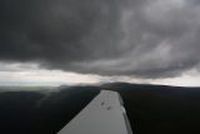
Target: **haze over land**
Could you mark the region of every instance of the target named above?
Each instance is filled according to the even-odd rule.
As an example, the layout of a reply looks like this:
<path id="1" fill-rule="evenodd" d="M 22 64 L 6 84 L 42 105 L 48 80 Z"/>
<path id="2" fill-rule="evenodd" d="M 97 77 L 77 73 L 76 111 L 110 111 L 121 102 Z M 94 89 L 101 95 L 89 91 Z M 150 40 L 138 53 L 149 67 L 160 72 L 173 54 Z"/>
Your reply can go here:
<path id="1" fill-rule="evenodd" d="M 48 88 L 44 89 L 28 91 L 28 88 L 19 92 L 20 86 L 16 91 L 16 87 L 9 91 L 1 86 L 0 91 L 4 90 L 4 92 L 0 92 L 0 127 L 1 133 L 6 134 L 18 133 L 23 134 L 53 134 L 59 131 L 63 127 L 82 109 L 99 93 L 100 89 L 104 89 L 118 91 L 124 100 L 126 110 L 134 133 L 139 134 L 186 134 L 190 133 L 195 134 L 200 134 L 199 126 L 200 114 L 200 88 L 189 88 L 171 87 L 163 86 L 141 85 L 122 83 L 114 83 L 98 86 L 83 86 L 63 87 L 51 89 L 51 90 L 56 92 L 48 92 Z"/>

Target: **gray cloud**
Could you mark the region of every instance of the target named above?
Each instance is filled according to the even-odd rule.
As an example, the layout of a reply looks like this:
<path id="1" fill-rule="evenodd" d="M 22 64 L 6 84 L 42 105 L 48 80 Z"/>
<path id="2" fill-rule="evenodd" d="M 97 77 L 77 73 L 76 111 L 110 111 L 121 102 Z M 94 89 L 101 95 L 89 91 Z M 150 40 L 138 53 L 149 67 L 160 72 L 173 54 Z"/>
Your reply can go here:
<path id="1" fill-rule="evenodd" d="M 199 43 L 200 27 L 200 14 L 199 16 L 200 7 L 199 2 L 195 1 L 175 0 L 164 1 L 160 0 L 154 0 L 150 1 L 144 0 L 77 0 L 34 0 L 30 1 L 24 0 L 17 1 L 13 0 L 0 0 L 0 15 L 1 19 L 0 24 L 0 60 L 4 61 L 35 62 L 39 62 L 42 66 L 53 70 L 53 68 L 84 73 L 93 73 L 103 75 L 135 75 L 139 77 L 149 78 L 172 77 L 176 76 L 189 69 L 199 66 L 200 60 L 199 55 L 200 47 Z"/>

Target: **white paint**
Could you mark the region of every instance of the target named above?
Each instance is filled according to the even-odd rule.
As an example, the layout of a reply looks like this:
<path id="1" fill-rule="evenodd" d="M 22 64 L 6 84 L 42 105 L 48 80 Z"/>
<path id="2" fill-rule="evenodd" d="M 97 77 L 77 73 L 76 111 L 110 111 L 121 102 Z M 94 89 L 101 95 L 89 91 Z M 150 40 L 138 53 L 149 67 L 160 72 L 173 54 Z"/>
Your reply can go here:
<path id="1" fill-rule="evenodd" d="M 61 130 L 58 134 L 132 134 L 128 125 L 130 125 L 125 122 L 127 121 L 124 116 L 124 110 L 120 102 L 119 94 L 117 92 L 109 91 L 102 91 L 99 95 L 88 104 L 74 119 Z"/>

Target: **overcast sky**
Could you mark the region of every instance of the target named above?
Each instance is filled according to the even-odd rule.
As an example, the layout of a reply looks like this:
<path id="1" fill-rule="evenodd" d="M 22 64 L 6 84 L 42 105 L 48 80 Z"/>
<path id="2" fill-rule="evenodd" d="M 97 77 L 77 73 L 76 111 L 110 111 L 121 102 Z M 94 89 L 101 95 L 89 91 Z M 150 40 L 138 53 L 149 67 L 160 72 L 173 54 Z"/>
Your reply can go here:
<path id="1" fill-rule="evenodd" d="M 200 86 L 200 54 L 200 2 L 197 0 L 102 0 L 12 0 L 1 0 L 0 4 L 0 85 L 49 85 L 78 84 L 82 83 L 89 84 L 120 81 L 130 82 L 190 86 Z"/>

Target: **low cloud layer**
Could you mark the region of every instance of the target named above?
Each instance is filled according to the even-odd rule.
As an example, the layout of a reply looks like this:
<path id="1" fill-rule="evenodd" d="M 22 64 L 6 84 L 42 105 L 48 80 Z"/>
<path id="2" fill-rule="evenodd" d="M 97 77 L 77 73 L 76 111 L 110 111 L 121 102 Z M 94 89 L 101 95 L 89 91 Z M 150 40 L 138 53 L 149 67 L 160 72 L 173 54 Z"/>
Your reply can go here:
<path id="1" fill-rule="evenodd" d="M 24 0 L 0 0 L 0 14 L 1 18 L 0 25 L 0 60 L 12 62 L 33 62 L 40 63 L 41 67 L 52 69 L 59 69 L 67 71 L 105 75 L 132 75 L 144 78 L 158 78 L 175 77 L 188 70 L 194 68 L 199 68 L 200 59 L 199 55 L 200 47 L 199 43 L 200 27 L 200 3 L 196 0 L 187 1 L 185 0 L 170 0 L 166 1 L 160 0 L 122 0 L 55 0 L 34 0 L 30 1 Z"/>

